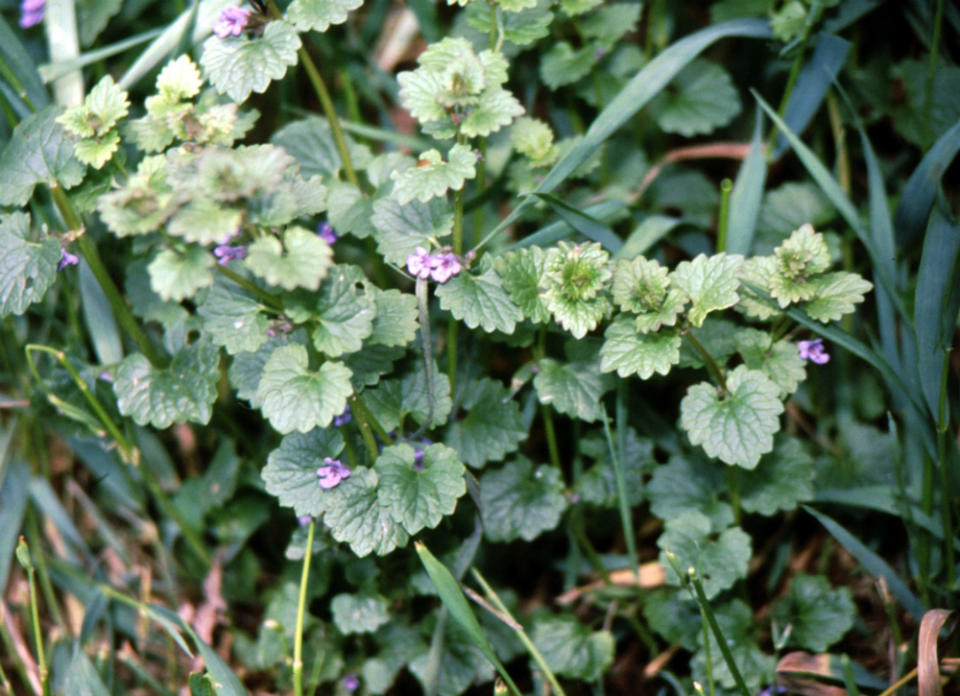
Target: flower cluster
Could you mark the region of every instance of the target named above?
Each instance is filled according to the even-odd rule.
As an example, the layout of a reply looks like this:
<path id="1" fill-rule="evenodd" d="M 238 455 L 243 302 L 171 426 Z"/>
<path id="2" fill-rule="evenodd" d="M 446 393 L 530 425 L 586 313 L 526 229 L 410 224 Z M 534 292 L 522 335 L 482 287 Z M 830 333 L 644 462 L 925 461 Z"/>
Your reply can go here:
<path id="1" fill-rule="evenodd" d="M 240 36 L 250 19 L 250 10 L 244 8 L 234 7 L 223 9 L 213 26 L 213 31 L 221 40 L 230 36 Z"/>
<path id="2" fill-rule="evenodd" d="M 78 256 L 69 252 L 65 248 L 61 248 L 61 257 L 56 268 L 58 272 L 63 270 L 69 266 L 74 266 L 78 264 L 79 260 Z"/>
<path id="3" fill-rule="evenodd" d="M 329 222 L 324 221 L 318 225 L 317 232 L 318 236 L 328 243 L 329 245 L 333 245 L 339 238 L 337 232 Z"/>
<path id="4" fill-rule="evenodd" d="M 20 8 L 21 14 L 19 24 L 21 28 L 28 28 L 39 24 L 43 19 L 46 7 L 46 0 L 22 0 Z"/>
<path id="5" fill-rule="evenodd" d="M 456 255 L 450 252 L 439 252 L 431 255 L 425 248 L 418 246 L 413 254 L 407 256 L 407 269 L 412 275 L 423 279 L 432 278 L 435 282 L 444 283 L 462 270 L 462 265 Z"/>
<path id="6" fill-rule="evenodd" d="M 213 252 L 217 259 L 217 263 L 222 266 L 233 260 L 243 260 L 247 255 L 247 250 L 246 246 L 240 245 L 231 245 L 228 243 L 240 235 L 238 230 L 223 239 L 221 244 L 214 248 Z"/>
<path id="7" fill-rule="evenodd" d="M 329 457 L 324 458 L 325 465 L 318 468 L 317 473 L 318 481 L 321 488 L 326 489 L 330 489 L 335 487 L 344 479 L 349 477 L 351 473 L 350 469 L 345 466 L 339 460 L 335 460 Z"/>
<path id="8" fill-rule="evenodd" d="M 816 339 L 798 341 L 797 346 L 800 357 L 805 360 L 809 360 L 814 363 L 819 365 L 826 364 L 830 359 L 830 355 L 825 352 L 822 339 L 818 338 Z"/>

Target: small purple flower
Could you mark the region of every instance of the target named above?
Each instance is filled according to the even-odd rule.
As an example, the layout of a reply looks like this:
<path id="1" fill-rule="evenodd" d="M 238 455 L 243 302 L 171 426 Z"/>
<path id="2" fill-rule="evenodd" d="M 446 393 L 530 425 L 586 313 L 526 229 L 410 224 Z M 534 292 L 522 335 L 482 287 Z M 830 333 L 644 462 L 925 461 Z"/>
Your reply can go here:
<path id="1" fill-rule="evenodd" d="M 454 253 L 446 253 L 432 257 L 432 266 L 430 274 L 434 281 L 440 283 L 444 283 L 462 270 L 462 265 Z"/>
<path id="2" fill-rule="evenodd" d="M 46 0 L 22 0 L 20 8 L 21 14 L 19 22 L 20 28 L 27 28 L 32 27 L 40 23 L 44 19 Z"/>
<path id="3" fill-rule="evenodd" d="M 317 469 L 317 473 L 320 487 L 324 489 L 330 489 L 335 487 L 344 479 L 349 477 L 351 473 L 349 469 L 340 462 L 329 457 L 324 458 L 325 465 Z"/>
<path id="4" fill-rule="evenodd" d="M 353 673 L 349 673 L 345 675 L 341 681 L 343 688 L 347 691 L 353 693 L 359 686 L 359 680 L 357 676 Z"/>
<path id="5" fill-rule="evenodd" d="M 317 235 L 329 244 L 327 245 L 332 245 L 339 239 L 337 232 L 328 222 L 324 221 L 318 225 Z"/>
<path id="6" fill-rule="evenodd" d="M 423 247 L 417 246 L 414 253 L 407 256 L 407 269 L 413 275 L 419 278 L 425 279 L 430 277 L 433 266 L 433 257 Z"/>
<path id="7" fill-rule="evenodd" d="M 79 260 L 78 256 L 69 252 L 65 249 L 61 247 L 61 257 L 56 268 L 58 272 L 63 270 L 69 266 L 74 266 L 78 264 Z"/>
<path id="8" fill-rule="evenodd" d="M 822 339 L 818 338 L 817 339 L 797 341 L 797 346 L 800 357 L 805 360 L 809 360 L 820 365 L 826 364 L 830 359 L 830 355 L 825 352 Z"/>
<path id="9" fill-rule="evenodd" d="M 217 259 L 217 263 L 222 266 L 233 260 L 239 260 L 244 259 L 247 255 L 247 247 L 242 245 L 234 246 L 222 244 L 214 248 L 213 252 Z"/>
<path id="10" fill-rule="evenodd" d="M 299 526 L 303 527 L 309 525 L 312 520 L 313 519 L 311 515 L 304 515 L 299 517 L 298 518 L 298 522 Z"/>
<path id="11" fill-rule="evenodd" d="M 340 415 L 334 417 L 333 422 L 334 427 L 341 427 L 345 425 L 351 421 L 352 417 L 349 404 L 348 404 Z"/>
<path id="12" fill-rule="evenodd" d="M 226 38 L 230 36 L 240 36 L 249 21 L 250 15 L 250 10 L 244 8 L 234 7 L 223 9 L 213 26 L 213 32 L 220 38 Z"/>
<path id="13" fill-rule="evenodd" d="M 421 448 L 415 448 L 414 459 L 414 469 L 417 471 L 423 471 L 425 467 L 424 466 L 424 462 L 425 450 Z"/>

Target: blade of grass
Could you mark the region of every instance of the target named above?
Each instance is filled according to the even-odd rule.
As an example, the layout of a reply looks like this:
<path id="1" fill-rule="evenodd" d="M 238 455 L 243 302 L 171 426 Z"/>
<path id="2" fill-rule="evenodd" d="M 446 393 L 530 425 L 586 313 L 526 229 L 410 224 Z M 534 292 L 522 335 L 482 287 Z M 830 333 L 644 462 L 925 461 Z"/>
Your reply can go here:
<path id="1" fill-rule="evenodd" d="M 74 0 L 48 0 L 44 19 L 49 55 L 54 62 L 74 60 L 79 54 L 79 41 Z M 84 88 L 82 76 L 79 70 L 74 70 L 59 77 L 53 84 L 56 103 L 65 106 L 75 106 L 82 102 L 84 95 Z"/>
<path id="2" fill-rule="evenodd" d="M 637 584 L 639 589 L 639 561 L 636 546 L 632 515 L 630 507 L 629 496 L 626 485 L 626 479 L 622 461 L 613 442 L 606 407 L 601 404 L 601 412 L 603 420 L 604 432 L 615 475 L 619 513 L 632 571 L 637 579 Z M 617 426 L 618 430 L 626 428 L 626 424 L 618 422 Z"/>
<path id="3" fill-rule="evenodd" d="M 48 105 L 50 100 L 34 62 L 19 39 L 17 33 L 13 31 L 4 19 L 0 17 L 0 77 L 11 85 L 21 100 L 13 104 L 21 118 Z"/>
<path id="4" fill-rule="evenodd" d="M 755 124 L 749 152 L 742 164 L 736 178 L 730 200 L 730 211 L 725 249 L 718 249 L 730 253 L 747 255 L 751 250 L 760 210 L 767 171 L 767 162 L 763 132 L 763 121 L 762 112 L 759 105 L 756 110 Z"/>
<path id="5" fill-rule="evenodd" d="M 664 50 L 639 71 L 601 112 L 592 123 L 578 144 L 555 164 L 536 189 L 534 193 L 549 193 L 567 179 L 608 138 L 651 100 L 687 65 L 705 49 L 720 39 L 730 37 L 767 39 L 772 36 L 768 22 L 756 19 L 737 19 L 714 25 L 683 38 Z M 475 249 L 479 249 L 521 216 L 524 210 L 537 199 L 529 195 L 493 230 L 476 245 Z"/>
<path id="6" fill-rule="evenodd" d="M 919 621 L 926 611 L 926 607 L 912 592 L 903 581 L 886 562 L 843 527 L 829 516 L 807 505 L 800 506 L 818 520 L 821 524 L 841 545 L 857 559 L 872 576 L 883 578 L 891 592 L 906 610 Z"/>
<path id="7" fill-rule="evenodd" d="M 561 220 L 552 223 L 506 247 L 506 251 L 537 245 L 546 246 L 568 237 L 577 230 L 565 221 Z M 623 207 L 622 202 L 609 200 L 586 207 L 583 212 L 596 220 L 603 222 L 614 217 Z"/>
<path id="8" fill-rule="evenodd" d="M 623 242 L 610 228 L 588 213 L 578 209 L 554 195 L 534 192 L 533 195 L 544 201 L 559 216 L 572 227 L 592 241 L 601 243 L 610 253 L 615 253 L 623 246 Z"/>
<path id="9" fill-rule="evenodd" d="M 423 543 L 418 541 L 415 546 L 418 555 L 429 577 L 436 588 L 441 599 L 451 615 L 466 632 L 468 636 L 494 666 L 514 696 L 521 696 L 521 692 L 511 678 L 488 642 L 477 619 L 469 605 L 457 581 L 447 568 L 431 553 Z"/>
<path id="10" fill-rule="evenodd" d="M 150 41 L 162 33 L 163 29 L 152 29 L 126 39 L 108 45 L 99 49 L 85 52 L 71 60 L 42 64 L 37 68 L 44 83 L 51 82 L 68 73 L 88 66 L 124 52 L 129 49 Z"/>
<path id="11" fill-rule="evenodd" d="M 118 362 L 124 357 L 122 343 L 110 303 L 87 264 L 80 264 L 78 276 L 83 314 L 89 336 L 100 364 L 110 364 Z"/>
<path id="12" fill-rule="evenodd" d="M 29 471 L 25 463 L 18 459 L 11 459 L 2 468 L 3 482 L 0 486 L 0 596 L 2 596 L 6 587 L 9 572 L 29 496 L 28 488 L 30 478 Z"/>

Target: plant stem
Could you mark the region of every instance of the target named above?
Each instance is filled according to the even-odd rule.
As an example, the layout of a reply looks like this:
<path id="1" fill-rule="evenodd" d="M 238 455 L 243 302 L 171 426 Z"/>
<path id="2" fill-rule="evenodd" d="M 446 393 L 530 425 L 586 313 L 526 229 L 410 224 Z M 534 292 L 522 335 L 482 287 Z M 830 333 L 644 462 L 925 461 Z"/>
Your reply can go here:
<path id="1" fill-rule="evenodd" d="M 333 137 L 344 168 L 344 172 L 349 182 L 357 188 L 361 188 L 346 142 L 343 131 L 332 100 L 321 75 L 312 58 L 302 45 L 298 52 L 299 57 L 323 109 L 331 129 L 331 133 Z M 273 0 L 266 0 L 267 7 L 271 16 L 276 19 L 282 19 L 283 15 Z"/>
<path id="2" fill-rule="evenodd" d="M 549 404 L 543 403 L 541 406 L 541 411 L 551 464 L 561 472 L 561 478 L 563 475 L 555 429 Z M 538 340 L 535 349 L 535 356 L 538 361 L 545 357 L 546 328 L 542 326 L 538 333 Z"/>
<path id="3" fill-rule="evenodd" d="M 703 358 L 710 374 L 716 385 L 725 391 L 726 387 L 725 378 L 722 371 L 717 364 L 711 355 L 691 331 L 691 327 L 688 327 L 683 331 L 683 335 L 691 344 Z"/>
<path id="4" fill-rule="evenodd" d="M 153 345 L 126 304 L 125 300 L 110 276 L 99 255 L 95 244 L 84 232 L 76 238 L 76 244 L 105 295 L 121 327 L 155 368 L 167 367 L 168 361 Z M 62 188 L 55 183 L 50 185 L 51 195 L 65 223 L 71 231 L 83 231 L 84 227 L 81 218 Z"/>
<path id="5" fill-rule="evenodd" d="M 709 639 L 710 628 L 708 619 L 702 605 L 700 611 L 702 626 L 707 679 L 708 683 L 708 695 L 715 696 L 715 682 L 713 674 L 712 657 Z"/>
<path id="6" fill-rule="evenodd" d="M 938 412 L 937 441 L 938 461 L 940 477 L 940 489 L 941 511 L 945 551 L 945 561 L 947 577 L 947 589 L 951 592 L 956 591 L 956 577 L 953 542 L 953 527 L 950 503 L 952 497 L 949 492 L 951 487 L 946 439 L 949 428 L 949 420 L 947 414 L 947 392 L 950 356 L 950 351 L 945 351 L 941 373 L 941 379 Z"/>
<path id="7" fill-rule="evenodd" d="M 936 66 L 941 35 L 943 12 L 943 0 L 937 0 L 927 77 L 926 77 L 923 128 L 923 149 L 927 150 L 930 146 L 932 138 L 932 124 L 933 94 L 935 83 Z"/>
<path id="8" fill-rule="evenodd" d="M 695 570 L 691 567 L 687 573 L 694 590 L 695 597 L 700 605 L 701 610 L 707 620 L 729 670 L 743 696 L 752 696 L 744 681 L 739 669 L 714 615 L 707 599 L 701 582 Z"/>
<path id="9" fill-rule="evenodd" d="M 741 521 L 740 488 L 739 483 L 739 471 L 736 465 L 731 465 L 727 467 L 728 484 L 730 496 L 730 502 L 733 509 L 734 523 L 739 525 Z"/>
<path id="10" fill-rule="evenodd" d="M 275 297 L 266 291 L 226 266 L 217 264 L 215 269 L 221 274 L 255 295 L 271 309 L 282 313 L 283 309 L 282 303 Z"/>
<path id="11" fill-rule="evenodd" d="M 721 198 L 718 219 L 718 223 L 716 247 L 718 253 L 726 251 L 730 196 L 732 192 L 733 183 L 729 178 L 724 178 L 721 183 Z"/>
<path id="12" fill-rule="evenodd" d="M 379 452 L 378 448 L 368 417 L 370 415 L 365 406 L 358 396 L 354 395 L 349 398 L 352 413 L 356 418 L 359 429 L 371 463 L 376 460 Z"/>
<path id="13" fill-rule="evenodd" d="M 456 319 L 451 315 L 449 319 L 447 334 L 447 373 L 450 384 L 451 394 L 455 394 L 457 367 L 458 359 L 458 333 L 459 325 Z M 462 255 L 463 249 L 463 188 L 455 193 L 454 205 L 453 250 L 457 256 Z"/>
<path id="14" fill-rule="evenodd" d="M 28 585 L 31 623 L 34 636 L 39 676 L 44 696 L 50 693 L 49 674 L 45 654 L 43 636 L 40 625 L 35 575 L 36 573 L 27 542 L 24 536 L 20 536 L 16 552 L 17 559 L 28 575 Z"/>
<path id="15" fill-rule="evenodd" d="M 605 406 L 601 405 L 601 411 L 606 439 L 614 469 L 618 496 L 618 501 L 622 527 L 626 544 L 632 572 L 637 581 L 637 586 L 639 591 L 639 564 L 631 513 L 627 492 L 625 477 L 622 463 L 615 449 Z M 625 426 L 621 423 L 617 423 L 618 429 Z"/>
<path id="16" fill-rule="evenodd" d="M 302 676 L 303 672 L 302 649 L 303 641 L 303 627 L 306 602 L 306 598 L 315 526 L 315 520 L 312 518 L 309 525 L 299 590 L 296 621 L 294 641 L 293 672 L 294 696 L 303 696 Z"/>
<path id="17" fill-rule="evenodd" d="M 778 109 L 778 115 L 782 120 L 797 81 L 802 65 L 811 26 L 808 14 L 808 20 L 805 24 L 800 42 L 784 89 Z M 769 137 L 766 150 L 768 160 L 773 157 L 774 149 L 779 132 L 778 128 L 774 124 Z M 815 8 L 811 8 L 810 13 L 814 12 Z"/>

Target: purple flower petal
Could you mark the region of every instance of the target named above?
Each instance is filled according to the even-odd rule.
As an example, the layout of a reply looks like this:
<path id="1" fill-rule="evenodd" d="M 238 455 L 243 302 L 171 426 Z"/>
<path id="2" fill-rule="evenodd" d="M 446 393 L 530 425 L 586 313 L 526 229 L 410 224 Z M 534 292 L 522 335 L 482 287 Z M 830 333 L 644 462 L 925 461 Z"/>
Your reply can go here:
<path id="1" fill-rule="evenodd" d="M 231 246 L 226 244 L 222 244 L 214 248 L 213 252 L 217 259 L 218 265 L 225 265 L 230 261 L 244 259 L 247 255 L 247 250 L 246 246 Z"/>
<path id="2" fill-rule="evenodd" d="M 797 341 L 797 346 L 799 354 L 802 359 L 807 360 L 820 365 L 825 364 L 830 361 L 830 356 L 825 350 L 822 339 L 818 338 L 817 339 Z"/>
<path id="3" fill-rule="evenodd" d="M 20 28 L 28 28 L 39 24 L 43 19 L 46 7 L 46 0 L 23 0 L 20 7 L 21 15 L 19 21 Z"/>
<path id="4" fill-rule="evenodd" d="M 250 10 L 244 8 L 234 7 L 223 9 L 213 26 L 213 32 L 220 38 L 226 38 L 230 36 L 240 36 L 249 21 L 250 14 Z"/>
<path id="5" fill-rule="evenodd" d="M 447 253 L 434 257 L 432 267 L 431 276 L 435 282 L 444 283 L 462 270 L 462 265 L 454 253 Z"/>
<path id="6" fill-rule="evenodd" d="M 318 225 L 317 235 L 320 237 L 330 245 L 332 245 L 339 239 L 337 232 L 328 222 L 324 221 Z"/>
<path id="7" fill-rule="evenodd" d="M 422 247 L 419 246 L 415 248 L 415 253 L 407 256 L 407 269 L 414 276 L 425 279 L 430 277 L 434 258 Z"/>
<path id="8" fill-rule="evenodd" d="M 344 479 L 349 477 L 351 473 L 349 468 L 343 465 L 339 460 L 335 460 L 329 457 L 324 458 L 325 465 L 317 469 L 318 482 L 321 488 L 326 489 L 330 489 L 335 487 Z"/>
<path id="9" fill-rule="evenodd" d="M 354 673 L 350 673 L 345 675 L 341 681 L 342 687 L 347 691 L 353 693 L 359 686 L 359 679 Z"/>
<path id="10" fill-rule="evenodd" d="M 69 252 L 65 249 L 61 247 L 61 257 L 56 268 L 58 272 L 63 270 L 69 266 L 74 266 L 78 264 L 79 260 L 78 256 Z"/>
<path id="11" fill-rule="evenodd" d="M 349 404 L 348 404 L 340 415 L 334 417 L 333 422 L 334 427 L 341 427 L 345 425 L 351 421 L 352 417 Z"/>

